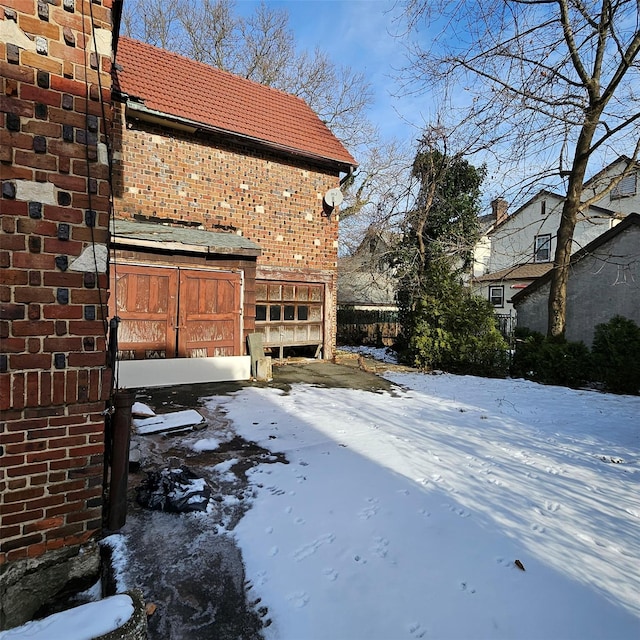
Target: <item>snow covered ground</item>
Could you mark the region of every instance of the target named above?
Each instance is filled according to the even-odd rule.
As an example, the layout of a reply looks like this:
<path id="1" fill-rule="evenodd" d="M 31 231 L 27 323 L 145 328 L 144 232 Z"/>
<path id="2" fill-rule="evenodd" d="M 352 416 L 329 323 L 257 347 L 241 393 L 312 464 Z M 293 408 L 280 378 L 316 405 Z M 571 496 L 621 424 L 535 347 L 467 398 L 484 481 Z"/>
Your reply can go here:
<path id="1" fill-rule="evenodd" d="M 245 559 L 250 600 L 267 609 L 266 640 L 533 639 L 615 640 L 640 638 L 640 398 L 537 385 L 526 381 L 412 373 L 386 373 L 395 386 L 393 393 L 294 384 L 290 392 L 264 387 L 246 387 L 236 393 L 207 399 L 211 407 L 222 407 L 235 432 L 274 452 L 284 452 L 290 464 L 265 463 L 249 471 L 255 494 L 252 507 L 233 531 Z M 229 433 L 203 433 L 184 437 L 183 445 L 197 451 L 215 451 Z M 111 540 L 121 589 L 128 588 L 126 538 L 116 534 Z M 202 557 L 209 549 L 192 540 L 193 555 Z M 215 467 L 215 473 L 224 476 L 233 460 Z M 184 514 L 181 518 L 212 518 L 203 514 Z"/>
<path id="2" fill-rule="evenodd" d="M 394 394 L 295 385 L 289 394 L 272 388 L 247 388 L 209 401 L 224 406 L 238 433 L 272 450 L 285 452 L 290 464 L 261 465 L 251 472 L 256 491 L 255 503 L 234 531 L 244 554 L 251 595 L 269 609 L 271 624 L 265 630 L 266 637 L 280 640 L 333 639 L 490 638 L 637 639 L 640 633 L 640 399 L 540 385 L 520 380 L 494 380 L 461 376 L 388 373 L 387 377 L 398 385 Z"/>
<path id="3" fill-rule="evenodd" d="M 20 627 L 0 632 L 0 640 L 89 640 L 112 632 L 127 623 L 133 614 L 134 609 L 131 597 L 125 594 L 121 594 L 95 602 L 90 602 L 66 611 L 54 614 L 42 620 L 32 621 Z"/>

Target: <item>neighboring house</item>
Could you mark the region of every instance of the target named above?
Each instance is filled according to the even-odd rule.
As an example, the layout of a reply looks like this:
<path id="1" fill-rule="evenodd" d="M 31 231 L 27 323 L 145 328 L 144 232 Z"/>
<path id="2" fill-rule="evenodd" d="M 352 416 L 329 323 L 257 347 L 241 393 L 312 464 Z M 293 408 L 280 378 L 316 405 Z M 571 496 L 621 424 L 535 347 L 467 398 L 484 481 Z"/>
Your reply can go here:
<path id="1" fill-rule="evenodd" d="M 632 320 L 640 325 L 640 215 L 634 213 L 629 215 L 617 225 L 588 244 L 572 256 L 567 287 L 566 338 L 571 341 L 581 341 L 590 346 L 592 342 L 596 325 L 607 322 L 617 314 Z M 551 273 L 547 273 L 530 286 L 513 296 L 513 303 L 517 311 L 518 325 L 545 334 L 547 330 L 547 301 L 549 293 Z"/>
<path id="2" fill-rule="evenodd" d="M 392 270 L 384 261 L 389 259 L 390 242 L 393 240 L 389 234 L 381 233 L 370 227 L 361 243 L 353 254 L 339 258 L 338 263 L 338 307 L 343 308 L 348 307 L 369 311 L 373 310 L 390 311 L 398 310 L 395 298 L 397 283 Z"/>
<path id="3" fill-rule="evenodd" d="M 542 190 L 516 211 L 497 222 L 488 234 L 490 241 L 490 255 L 487 273 L 473 279 L 474 291 L 491 301 L 498 314 L 513 315 L 512 296 L 548 272 L 552 265 L 556 247 L 556 236 L 565 197 L 554 192 Z M 608 187 L 630 162 L 629 158 L 621 157 L 609 165 L 585 184 L 584 200 L 594 197 L 595 192 L 605 194 L 590 204 L 579 218 L 575 229 L 573 241 L 573 252 L 578 250 L 617 224 L 631 212 L 640 210 L 640 194 L 638 190 L 638 167 L 611 190 L 607 191 Z"/>
<path id="4" fill-rule="evenodd" d="M 57 2 L 9 1 L 0 10 L 0 58 L 2 97 L 0 101 L 0 151 L 2 231 L 0 237 L 0 630 L 28 621 L 47 599 L 63 589 L 70 578 L 98 577 L 100 560 L 96 538 L 102 531 L 106 402 L 111 393 L 111 373 L 106 356 L 108 282 L 106 273 L 110 190 L 105 134 L 110 130 L 112 32 L 115 37 L 122 3 L 116 0 L 70 1 Z"/>
<path id="5" fill-rule="evenodd" d="M 127 380 L 142 374 L 140 359 L 161 359 L 171 370 L 188 365 L 168 360 L 174 358 L 203 358 L 213 367 L 222 367 L 220 377 L 247 377 L 246 336 L 261 332 L 265 346 L 278 354 L 299 352 L 331 359 L 335 348 L 338 214 L 330 205 L 343 176 L 353 171 L 356 161 L 302 99 L 134 40 L 121 37 L 116 58 L 116 186 L 113 278 L 116 295 L 112 297 L 111 316 L 120 316 L 120 370 Z M 154 360 L 153 371 L 163 364 Z"/>
<path id="6" fill-rule="evenodd" d="M 473 257 L 473 262 L 471 276 L 475 278 L 483 276 L 489 273 L 490 268 L 491 248 L 491 242 L 490 233 L 496 225 L 501 223 L 507 217 L 508 202 L 500 197 L 491 202 L 492 213 L 478 217 L 480 237 L 474 248 Z"/>
<path id="7" fill-rule="evenodd" d="M 394 234 L 379 231 L 372 227 L 367 230 L 363 240 L 352 255 L 341 257 L 338 261 L 338 321 L 337 334 L 340 344 L 367 344 L 391 346 L 395 341 L 399 331 L 396 296 L 397 283 L 393 270 L 389 264 L 390 252 L 394 239 Z"/>

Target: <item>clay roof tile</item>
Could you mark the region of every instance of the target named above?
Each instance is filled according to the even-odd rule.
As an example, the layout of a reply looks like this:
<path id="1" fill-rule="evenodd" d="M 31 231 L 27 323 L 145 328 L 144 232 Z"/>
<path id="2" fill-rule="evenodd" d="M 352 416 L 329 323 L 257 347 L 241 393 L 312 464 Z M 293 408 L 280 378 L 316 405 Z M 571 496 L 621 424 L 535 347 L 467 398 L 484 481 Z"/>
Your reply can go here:
<path id="1" fill-rule="evenodd" d="M 271 88 L 165 50 L 123 36 L 118 43 L 115 85 L 124 94 L 141 101 L 147 109 L 200 124 L 205 128 L 213 128 L 314 157 L 318 157 L 344 165 L 356 165 L 355 160 L 342 144 L 304 101 L 296 96 Z"/>

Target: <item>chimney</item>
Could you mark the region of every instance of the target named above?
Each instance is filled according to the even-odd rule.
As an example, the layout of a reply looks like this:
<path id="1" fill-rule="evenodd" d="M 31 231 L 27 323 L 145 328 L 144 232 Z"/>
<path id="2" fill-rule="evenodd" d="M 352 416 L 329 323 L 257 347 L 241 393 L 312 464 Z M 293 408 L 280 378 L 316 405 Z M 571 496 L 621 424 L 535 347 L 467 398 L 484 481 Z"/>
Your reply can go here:
<path id="1" fill-rule="evenodd" d="M 499 224 L 507 218 L 507 212 L 509 204 L 505 199 L 501 198 L 496 198 L 491 202 L 492 212 L 496 217 L 495 224 Z"/>

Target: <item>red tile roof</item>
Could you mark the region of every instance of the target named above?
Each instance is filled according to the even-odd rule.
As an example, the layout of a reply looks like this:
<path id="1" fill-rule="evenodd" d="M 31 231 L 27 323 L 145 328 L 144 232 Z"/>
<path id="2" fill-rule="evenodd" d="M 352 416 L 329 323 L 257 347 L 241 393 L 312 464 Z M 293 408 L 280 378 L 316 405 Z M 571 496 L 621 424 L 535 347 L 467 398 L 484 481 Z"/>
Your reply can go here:
<path id="1" fill-rule="evenodd" d="M 344 165 L 356 165 L 355 159 L 302 99 L 170 52 L 126 37 L 121 37 L 118 43 L 115 85 L 123 94 L 142 100 L 145 107 L 151 110 L 197 123 L 203 126 L 246 137 L 310 157 L 317 157 Z"/>

